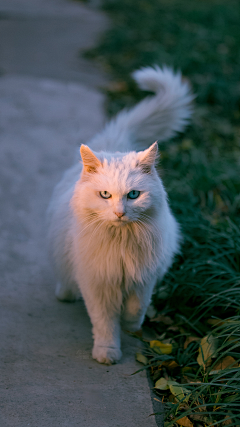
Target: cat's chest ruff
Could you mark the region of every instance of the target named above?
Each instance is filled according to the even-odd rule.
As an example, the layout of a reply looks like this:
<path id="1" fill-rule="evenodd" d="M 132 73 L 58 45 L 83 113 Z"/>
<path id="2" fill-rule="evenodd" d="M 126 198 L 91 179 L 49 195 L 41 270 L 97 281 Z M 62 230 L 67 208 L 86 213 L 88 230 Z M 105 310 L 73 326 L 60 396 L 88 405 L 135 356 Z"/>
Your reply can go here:
<path id="1" fill-rule="evenodd" d="M 130 227 L 110 228 L 99 227 L 98 232 L 94 236 L 89 232 L 89 236 L 86 235 L 81 237 L 78 243 L 79 247 L 82 267 L 93 280 L 117 285 L 121 284 L 128 287 L 137 282 L 144 282 L 150 271 L 154 270 L 157 266 L 159 253 L 156 236 L 148 230 L 147 235 L 145 229 L 145 235 L 143 230 L 135 229 Z"/>

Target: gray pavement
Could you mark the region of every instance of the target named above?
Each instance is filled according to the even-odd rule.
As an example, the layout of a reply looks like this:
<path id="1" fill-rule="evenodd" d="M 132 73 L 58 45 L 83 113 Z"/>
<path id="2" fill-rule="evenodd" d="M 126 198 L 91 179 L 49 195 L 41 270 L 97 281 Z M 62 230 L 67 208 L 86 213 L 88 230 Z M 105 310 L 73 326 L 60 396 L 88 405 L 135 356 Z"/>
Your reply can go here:
<path id="1" fill-rule="evenodd" d="M 95 44 L 100 36 L 102 30 L 106 28 L 107 22 L 105 15 L 76 2 L 70 2 L 62 0 L 0 0 L 0 73 L 7 73 L 40 77 L 46 77 L 74 81 L 96 88 L 106 84 L 107 78 L 96 62 L 95 67 L 81 56 L 82 52 Z"/>
<path id="2" fill-rule="evenodd" d="M 80 143 L 85 142 L 101 128 L 105 119 L 103 112 L 103 96 L 95 89 L 107 81 L 107 77 L 97 66 L 77 57 L 78 49 L 83 49 L 95 43 L 100 32 L 106 28 L 107 20 L 102 14 L 81 4 L 58 0 L 0 0 L 0 35 L 0 68 L 4 73 L 0 78 L 0 236 L 1 258 L 0 303 L 1 307 L 0 338 L 0 427 L 66 427 L 82 426 L 87 427 L 156 427 L 155 417 L 149 417 L 153 410 L 148 383 L 145 372 L 132 376 L 130 375 L 142 366 L 134 361 L 134 355 L 140 344 L 137 340 L 123 334 L 123 358 L 120 364 L 109 366 L 101 365 L 91 359 L 92 336 L 90 322 L 83 303 L 79 301 L 73 304 L 61 303 L 54 296 L 55 281 L 48 258 L 46 245 L 45 212 L 54 186 L 59 180 L 63 172 L 77 157 Z"/>

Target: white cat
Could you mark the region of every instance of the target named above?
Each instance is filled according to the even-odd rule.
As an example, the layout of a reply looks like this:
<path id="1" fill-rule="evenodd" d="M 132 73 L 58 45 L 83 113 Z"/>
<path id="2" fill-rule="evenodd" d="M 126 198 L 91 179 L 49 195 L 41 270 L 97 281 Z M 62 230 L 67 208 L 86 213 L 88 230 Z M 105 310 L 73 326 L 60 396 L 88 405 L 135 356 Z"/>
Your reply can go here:
<path id="1" fill-rule="evenodd" d="M 136 331 L 141 327 L 156 282 L 161 280 L 172 263 L 174 255 L 179 251 L 179 227 L 170 210 L 162 182 L 155 168 L 158 146 L 156 142 L 148 148 L 149 144 L 156 139 L 165 140 L 184 128 L 191 114 L 191 102 L 193 98 L 187 82 L 183 82 L 180 73 L 175 74 L 170 68 L 148 67 L 135 72 L 133 76 L 141 88 L 155 92 L 155 96 L 146 98 L 131 110 L 122 112 L 107 125 L 105 129 L 86 145 L 81 145 L 82 164 L 78 164 L 66 172 L 62 180 L 56 187 L 49 209 L 49 226 L 50 249 L 54 259 L 58 280 L 56 295 L 59 300 L 75 300 L 80 291 L 85 302 L 93 327 L 94 344 L 91 356 L 99 362 L 109 364 L 116 362 L 121 358 L 120 339 L 121 324 L 125 330 Z M 136 152 L 135 148 L 145 150 Z"/>

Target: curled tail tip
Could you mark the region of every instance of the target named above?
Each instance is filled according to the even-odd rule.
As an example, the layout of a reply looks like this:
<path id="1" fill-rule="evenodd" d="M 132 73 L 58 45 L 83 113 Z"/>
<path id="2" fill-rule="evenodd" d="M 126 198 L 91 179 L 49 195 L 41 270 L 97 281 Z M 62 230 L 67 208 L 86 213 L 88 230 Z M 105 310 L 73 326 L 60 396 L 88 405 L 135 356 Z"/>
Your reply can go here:
<path id="1" fill-rule="evenodd" d="M 180 71 L 175 72 L 172 68 L 165 65 L 161 68 L 156 65 L 151 67 L 144 67 L 140 69 L 135 71 L 132 75 L 134 79 L 138 85 L 142 90 L 146 90 L 151 91 L 155 93 L 162 92 L 164 89 L 171 92 L 176 90 L 181 92 L 182 96 L 191 95 L 191 85 L 187 79 L 183 79 Z M 193 95 L 190 97 L 193 99 Z"/>

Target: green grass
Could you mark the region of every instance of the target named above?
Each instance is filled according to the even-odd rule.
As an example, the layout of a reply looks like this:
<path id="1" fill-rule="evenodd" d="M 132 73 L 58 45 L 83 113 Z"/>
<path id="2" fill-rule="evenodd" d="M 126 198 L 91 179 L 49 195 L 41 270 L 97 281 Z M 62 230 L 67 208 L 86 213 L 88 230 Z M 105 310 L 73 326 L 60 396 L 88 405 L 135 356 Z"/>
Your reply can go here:
<path id="1" fill-rule="evenodd" d="M 86 53 L 86 57 L 95 58 L 111 73 L 113 80 L 106 91 L 106 109 L 110 116 L 116 113 L 122 108 L 134 104 L 144 96 L 136 87 L 131 78 L 132 71 L 142 66 L 156 64 L 166 64 L 181 70 L 184 76 L 189 79 L 197 96 L 195 103 L 195 112 L 192 124 L 185 133 L 161 145 L 160 172 L 169 196 L 171 206 L 181 226 L 184 238 L 182 252 L 159 287 L 153 302 L 161 314 L 170 316 L 178 332 L 168 331 L 164 338 L 174 342 L 172 356 L 157 355 L 149 348 L 146 354 L 151 364 L 154 381 L 162 375 L 169 376 L 180 383 L 185 382 L 182 367 L 193 367 L 186 386 L 192 390 L 186 405 L 173 399 L 166 404 L 166 426 L 177 426 L 176 420 L 186 415 L 194 426 L 208 426 L 240 425 L 240 393 L 239 368 L 235 367 L 210 375 L 217 362 L 228 355 L 239 361 L 240 317 L 240 128 L 239 122 L 240 114 L 240 33 L 239 28 L 240 2 L 236 0 L 203 0 L 197 3 L 186 0 L 104 0 L 104 8 L 110 15 L 113 25 L 96 48 Z M 196 335 L 200 338 L 210 333 L 218 339 L 218 347 L 210 365 L 203 368 L 197 362 L 199 343 L 193 342 L 184 350 L 184 342 L 187 335 Z M 161 361 L 166 357 L 176 361 L 178 369 L 172 372 L 168 367 L 161 369 Z M 147 320 L 146 324 L 154 327 L 159 336 L 166 330 L 166 325 Z M 230 320 L 212 330 L 208 320 L 214 318 Z M 206 413 L 202 419 L 193 419 L 203 407 Z M 168 390 L 161 395 L 171 400 Z M 191 376 L 199 385 L 188 383 Z M 229 342 L 229 334 L 234 339 Z M 227 425 L 227 417 L 231 420 Z"/>

